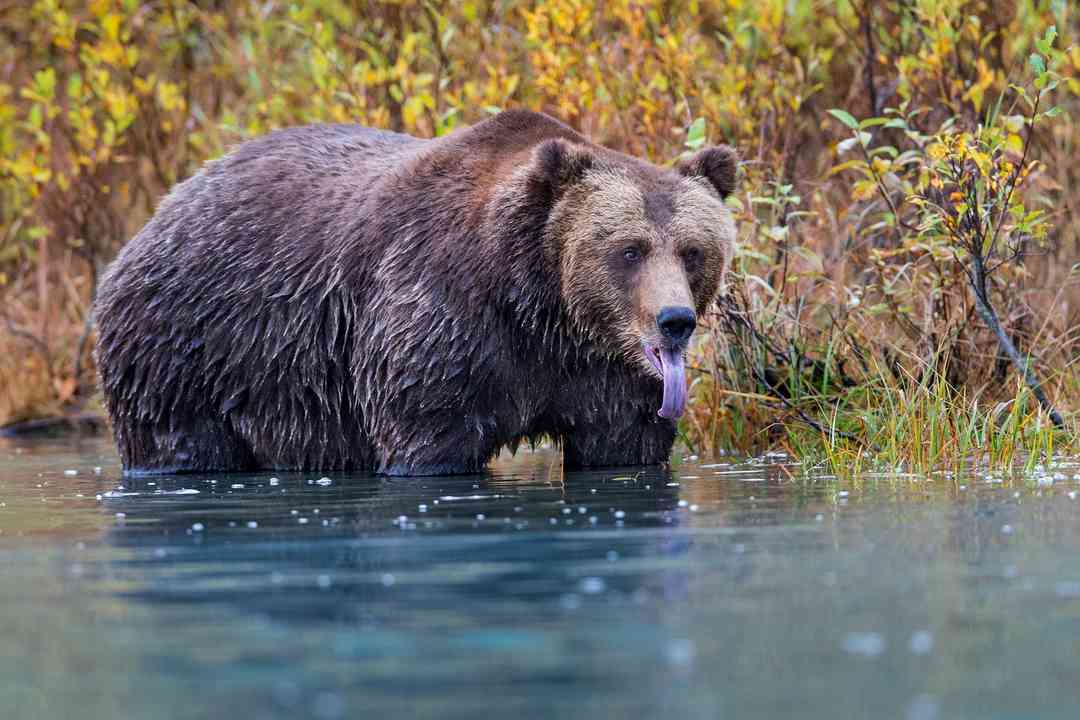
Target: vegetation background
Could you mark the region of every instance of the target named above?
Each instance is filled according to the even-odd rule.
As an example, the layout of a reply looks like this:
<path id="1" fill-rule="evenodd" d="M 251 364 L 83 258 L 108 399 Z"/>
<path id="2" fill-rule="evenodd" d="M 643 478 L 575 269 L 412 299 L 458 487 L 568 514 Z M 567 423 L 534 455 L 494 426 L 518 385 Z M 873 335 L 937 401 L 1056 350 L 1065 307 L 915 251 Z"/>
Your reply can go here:
<path id="1" fill-rule="evenodd" d="M 682 428 L 694 452 L 790 450 L 809 462 L 856 469 L 865 462 L 926 468 L 973 460 L 1001 466 L 1038 461 L 1074 437 L 1080 398 L 1080 209 L 1077 111 L 1080 106 L 1080 14 L 1069 0 L 667 0 L 493 0 L 248 2 L 0 0 L 0 422 L 96 409 L 89 314 L 97 276 L 119 247 L 145 222 L 167 189 L 237 142 L 278 127 L 311 122 L 356 122 L 424 136 L 444 134 L 505 107 L 526 107 L 549 112 L 608 146 L 664 163 L 706 142 L 731 142 L 743 154 L 742 185 L 732 205 L 741 222 L 736 278 L 694 351 L 694 402 Z M 1024 371 L 1041 380 L 1045 403 L 1038 402 Z"/>

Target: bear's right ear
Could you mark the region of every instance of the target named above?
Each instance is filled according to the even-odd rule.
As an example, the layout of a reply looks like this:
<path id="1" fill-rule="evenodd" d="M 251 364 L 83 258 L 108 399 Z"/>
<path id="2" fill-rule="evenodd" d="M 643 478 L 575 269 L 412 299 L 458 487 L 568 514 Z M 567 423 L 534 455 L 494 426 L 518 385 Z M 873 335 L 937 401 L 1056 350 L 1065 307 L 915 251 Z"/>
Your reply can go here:
<path id="1" fill-rule="evenodd" d="M 586 147 L 574 144 L 562 138 L 544 140 L 534 149 L 529 165 L 528 175 L 531 191 L 541 196 L 549 203 L 554 203 L 562 194 L 566 188 L 580 181 L 593 166 L 595 158 L 592 152 Z"/>
<path id="2" fill-rule="evenodd" d="M 705 148 L 687 158 L 680 159 L 676 165 L 677 170 L 685 177 L 703 177 L 709 182 L 723 199 L 734 192 L 738 162 L 738 155 L 734 149 L 726 145 L 719 145 Z"/>

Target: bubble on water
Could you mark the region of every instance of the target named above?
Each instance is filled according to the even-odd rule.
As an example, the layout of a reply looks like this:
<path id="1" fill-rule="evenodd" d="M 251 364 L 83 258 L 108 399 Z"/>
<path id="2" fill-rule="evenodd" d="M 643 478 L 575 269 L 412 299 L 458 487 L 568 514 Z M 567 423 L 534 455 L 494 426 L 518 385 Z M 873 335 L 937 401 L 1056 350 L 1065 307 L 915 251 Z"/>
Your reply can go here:
<path id="1" fill-rule="evenodd" d="M 821 523 L 819 522 L 823 522 L 824 518 L 824 515 L 819 513 L 815 515 L 815 521 Z"/>
<path id="2" fill-rule="evenodd" d="M 275 486 L 279 485 L 280 481 L 279 478 L 275 477 L 271 477 L 268 482 L 270 486 Z"/>
<path id="3" fill-rule="evenodd" d="M 1059 598 L 1068 599 L 1073 599 L 1080 598 L 1080 581 L 1060 581 L 1055 586 L 1055 593 Z"/>
<path id="4" fill-rule="evenodd" d="M 297 520 L 298 524 L 308 524 L 309 520 L 307 517 L 299 517 Z"/>
<path id="5" fill-rule="evenodd" d="M 692 665 L 696 656 L 696 647 L 693 641 L 687 638 L 676 638 L 668 641 L 665 650 L 665 656 L 669 664 L 680 667 L 686 667 Z"/>
<path id="6" fill-rule="evenodd" d="M 846 653 L 865 657 L 876 657 L 882 654 L 886 648 L 886 643 L 882 634 L 875 632 L 854 632 L 849 634 L 843 639 L 842 648 Z"/>
<path id="7" fill-rule="evenodd" d="M 69 469 L 64 471 L 65 476 L 74 476 L 78 475 L 78 471 L 74 469 Z"/>
<path id="8" fill-rule="evenodd" d="M 429 507 L 425 504 L 422 503 L 418 505 L 418 512 L 425 513 L 427 512 L 428 508 Z"/>
<path id="9" fill-rule="evenodd" d="M 332 582 L 331 577 L 326 574 L 319 574 L 316 579 L 317 584 L 320 589 L 327 589 L 331 586 Z"/>
<path id="10" fill-rule="evenodd" d="M 321 486 L 328 486 L 332 484 L 332 479 L 328 477 L 322 477 L 315 482 Z"/>
<path id="11" fill-rule="evenodd" d="M 276 585 L 284 583 L 284 576 L 281 572 L 275 571 L 271 573 L 270 578 L 271 583 Z"/>
<path id="12" fill-rule="evenodd" d="M 175 495 L 179 496 L 200 494 L 201 490 L 190 488 L 182 488 L 172 491 L 163 491 L 162 494 L 167 495 Z"/>
<path id="13" fill-rule="evenodd" d="M 247 528 L 254 529 L 258 527 L 258 523 L 255 521 L 248 521 L 246 524 Z"/>
<path id="14" fill-rule="evenodd" d="M 1010 524 L 1006 524 L 1001 527 L 1001 533 L 1007 535 L 1013 534 L 1014 530 L 1013 526 L 1009 525 Z"/>
<path id="15" fill-rule="evenodd" d="M 380 583 L 385 587 L 390 587 L 396 584 L 396 579 L 394 575 L 390 573 L 383 573 L 380 578 Z"/>
<path id="16" fill-rule="evenodd" d="M 608 562 L 616 562 L 619 558 L 619 553 L 614 550 L 609 550 L 606 554 L 606 558 Z"/>
<path id="17" fill-rule="evenodd" d="M 482 521 L 486 519 L 486 518 L 485 514 L 481 513 L 477 513 L 479 514 L 476 514 L 475 519 L 478 521 Z"/>
<path id="18" fill-rule="evenodd" d="M 606 587 L 605 581 L 599 577 L 591 576 L 582 579 L 579 584 L 581 591 L 586 594 L 599 594 L 605 591 Z"/>
<path id="19" fill-rule="evenodd" d="M 850 492 L 845 490 L 841 490 L 836 493 L 837 498 L 848 498 L 850 494 Z"/>
<path id="20" fill-rule="evenodd" d="M 126 513 L 122 512 L 117 512 L 116 514 L 115 512 L 115 517 L 122 520 L 122 519 L 126 518 Z"/>
<path id="21" fill-rule="evenodd" d="M 679 487 L 681 483 L 675 482 L 670 482 L 665 485 L 668 487 Z"/>
<path id="22" fill-rule="evenodd" d="M 626 517 L 626 513 L 624 511 L 620 510 L 616 510 L 614 513 L 614 517 L 617 519 L 623 519 Z"/>
<path id="23" fill-rule="evenodd" d="M 688 501 L 684 500 L 679 500 L 678 503 L 678 507 L 682 508 L 686 508 L 688 505 Z"/>
<path id="24" fill-rule="evenodd" d="M 568 593 L 561 596 L 559 600 L 559 604 L 562 609 L 566 611 L 573 611 L 578 609 L 581 604 L 581 599 L 576 593 Z"/>
<path id="25" fill-rule="evenodd" d="M 1068 493 L 1068 497 L 1075 500 L 1078 496 L 1078 492 L 1074 490 L 1075 491 L 1071 491 Z"/>
<path id="26" fill-rule="evenodd" d="M 691 512 L 696 512 L 699 510 L 699 506 L 696 504 L 692 504 L 688 507 Z"/>
<path id="27" fill-rule="evenodd" d="M 246 486 L 245 485 L 241 483 L 234 483 L 230 485 L 231 489 L 242 489 Z"/>
<path id="28" fill-rule="evenodd" d="M 917 655 L 927 655 L 932 651 L 934 643 L 933 635 L 929 631 L 923 630 L 918 630 L 911 635 L 908 646 L 911 653 Z"/>
<path id="29" fill-rule="evenodd" d="M 200 532 L 205 529 L 205 525 L 201 522 L 197 522 L 191 525 L 191 530 L 195 532 Z"/>
<path id="30" fill-rule="evenodd" d="M 906 720 L 935 720 L 939 716 L 940 708 L 939 702 L 933 696 L 926 694 L 916 696 L 908 706 L 906 714 Z"/>

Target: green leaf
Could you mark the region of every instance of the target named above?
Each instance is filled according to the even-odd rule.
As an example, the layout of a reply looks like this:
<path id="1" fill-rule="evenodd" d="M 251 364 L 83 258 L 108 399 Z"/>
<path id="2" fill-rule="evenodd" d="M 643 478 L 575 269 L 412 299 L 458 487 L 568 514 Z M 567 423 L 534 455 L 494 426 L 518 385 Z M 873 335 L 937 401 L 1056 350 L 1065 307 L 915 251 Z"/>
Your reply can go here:
<path id="1" fill-rule="evenodd" d="M 687 130 L 687 138 L 684 144 L 689 148 L 695 150 L 701 147 L 706 141 L 706 125 L 704 117 L 699 117 L 691 124 Z"/>
<path id="2" fill-rule="evenodd" d="M 1050 25 L 1047 29 L 1044 35 L 1043 41 L 1049 45 L 1052 46 L 1057 35 L 1056 25 Z"/>
<path id="3" fill-rule="evenodd" d="M 827 112 L 850 129 L 855 130 L 859 130 L 859 123 L 851 114 L 844 110 L 840 109 L 831 109 Z"/>
<path id="4" fill-rule="evenodd" d="M 1046 66 L 1045 61 L 1042 56 L 1034 52 L 1029 59 L 1029 63 L 1034 72 L 1038 75 L 1042 75 L 1046 73 Z"/>

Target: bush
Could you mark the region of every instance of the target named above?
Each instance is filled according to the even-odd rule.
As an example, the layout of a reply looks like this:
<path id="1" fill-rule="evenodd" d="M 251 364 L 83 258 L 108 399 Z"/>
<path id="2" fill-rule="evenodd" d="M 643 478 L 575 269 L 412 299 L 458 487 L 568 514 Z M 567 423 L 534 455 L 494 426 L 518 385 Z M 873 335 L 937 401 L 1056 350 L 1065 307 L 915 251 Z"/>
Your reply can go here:
<path id="1" fill-rule="evenodd" d="M 887 408 L 921 393 L 971 412 L 1009 402 L 1028 443 L 1045 443 L 1046 414 L 1015 383 L 1030 355 L 1047 396 L 1071 427 L 1080 393 L 1077 202 L 1074 152 L 1080 133 L 1071 118 L 1080 95 L 1080 49 L 1069 45 L 1080 26 L 1077 13 L 1061 0 L 881 0 L 877 2 L 558 0 L 540 3 L 512 0 L 262 3 L 39 0 L 0 6 L 0 416 L 12 419 L 94 405 L 87 313 L 98 271 L 147 218 L 166 189 L 236 142 L 276 127 L 316 121 L 358 122 L 421 135 L 439 135 L 507 106 L 547 110 L 609 146 L 665 163 L 707 140 L 739 146 L 744 159 L 742 189 L 731 202 L 742 223 L 734 289 L 697 347 L 695 403 L 683 429 L 694 449 L 756 451 L 781 445 L 809 457 L 878 456 Z M 975 444 L 986 449 L 1005 422 L 1000 411 Z M 973 282 L 974 249 L 985 254 L 983 283 Z M 982 303 L 993 309 L 999 332 L 986 324 Z M 1016 358 L 1002 351 L 1001 334 L 1013 344 Z"/>

